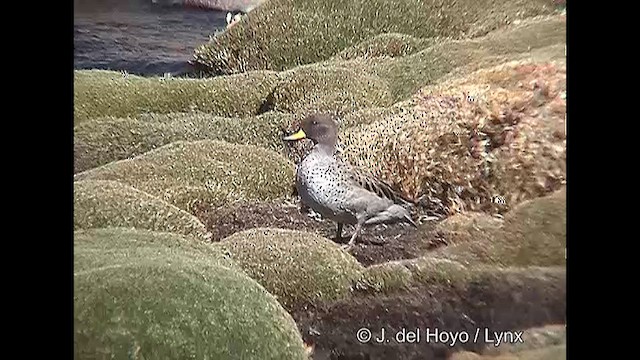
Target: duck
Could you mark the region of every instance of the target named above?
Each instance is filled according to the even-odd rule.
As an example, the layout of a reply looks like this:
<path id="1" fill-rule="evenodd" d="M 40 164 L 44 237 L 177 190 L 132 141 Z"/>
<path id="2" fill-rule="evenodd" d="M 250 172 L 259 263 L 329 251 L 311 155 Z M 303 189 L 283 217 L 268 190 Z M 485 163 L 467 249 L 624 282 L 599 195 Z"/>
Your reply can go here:
<path id="1" fill-rule="evenodd" d="M 313 142 L 313 147 L 297 166 L 295 184 L 301 202 L 325 218 L 333 221 L 337 224 L 336 239 L 341 241 L 344 224 L 354 225 L 355 230 L 347 244 L 342 246 L 345 250 L 352 250 L 365 225 L 380 224 L 407 223 L 415 228 L 419 227 L 412 218 L 409 209 L 416 204 L 403 196 L 387 183 L 351 165 L 341 157 L 337 147 L 338 131 L 338 124 L 329 114 L 317 113 L 304 118 L 298 131 L 291 135 L 283 137 L 283 141 L 299 141 L 306 138 Z"/>
<path id="2" fill-rule="evenodd" d="M 234 14 L 230 13 L 232 12 L 227 12 L 226 17 L 226 19 L 227 29 L 231 27 L 241 20 L 243 15 L 243 13 L 241 12 Z"/>

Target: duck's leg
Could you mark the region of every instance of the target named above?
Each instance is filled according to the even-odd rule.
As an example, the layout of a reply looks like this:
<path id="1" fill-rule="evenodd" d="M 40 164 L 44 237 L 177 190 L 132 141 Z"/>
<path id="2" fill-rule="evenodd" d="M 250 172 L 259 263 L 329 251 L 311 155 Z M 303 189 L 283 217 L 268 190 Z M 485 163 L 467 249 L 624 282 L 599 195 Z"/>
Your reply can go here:
<path id="1" fill-rule="evenodd" d="M 342 223 L 337 223 L 337 230 L 336 241 L 340 241 L 342 239 L 342 235 L 343 225 Z"/>
<path id="2" fill-rule="evenodd" d="M 358 221 L 358 222 L 355 227 L 355 230 L 351 238 L 347 244 L 343 246 L 343 249 L 348 250 L 350 250 L 355 244 L 357 238 L 360 234 L 364 221 Z"/>

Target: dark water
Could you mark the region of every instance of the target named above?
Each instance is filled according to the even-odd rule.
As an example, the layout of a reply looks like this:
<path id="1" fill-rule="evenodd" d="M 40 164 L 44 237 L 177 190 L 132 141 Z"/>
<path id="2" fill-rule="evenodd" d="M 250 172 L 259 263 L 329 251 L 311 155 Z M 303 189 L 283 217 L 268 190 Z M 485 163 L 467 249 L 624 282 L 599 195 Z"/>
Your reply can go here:
<path id="1" fill-rule="evenodd" d="M 193 71 L 188 63 L 192 56 L 195 48 L 208 41 L 210 35 L 225 28 L 225 13 L 211 10 L 187 8 L 177 5 L 173 6 L 153 4 L 151 0 L 77 0 L 74 4 L 74 68 L 79 69 L 102 69 L 122 71 L 140 75 L 162 75 L 167 72 L 175 76 L 188 75 Z"/>

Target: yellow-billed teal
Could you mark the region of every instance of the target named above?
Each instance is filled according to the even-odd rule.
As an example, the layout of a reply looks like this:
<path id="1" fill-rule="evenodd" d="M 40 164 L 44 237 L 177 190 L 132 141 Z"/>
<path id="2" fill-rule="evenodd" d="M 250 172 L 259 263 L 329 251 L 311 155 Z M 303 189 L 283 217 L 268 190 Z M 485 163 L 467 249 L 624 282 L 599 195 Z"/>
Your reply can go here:
<path id="1" fill-rule="evenodd" d="M 323 216 L 337 222 L 337 238 L 341 239 L 343 223 L 355 225 L 355 231 L 345 248 L 350 249 L 354 244 L 364 225 L 384 223 L 405 222 L 417 227 L 405 206 L 412 204 L 402 197 L 383 181 L 365 174 L 348 164 L 339 157 L 336 150 L 338 124 L 327 114 L 314 114 L 304 119 L 298 132 L 283 139 L 289 141 L 307 139 L 313 140 L 314 146 L 297 167 L 296 186 L 302 202 Z"/>

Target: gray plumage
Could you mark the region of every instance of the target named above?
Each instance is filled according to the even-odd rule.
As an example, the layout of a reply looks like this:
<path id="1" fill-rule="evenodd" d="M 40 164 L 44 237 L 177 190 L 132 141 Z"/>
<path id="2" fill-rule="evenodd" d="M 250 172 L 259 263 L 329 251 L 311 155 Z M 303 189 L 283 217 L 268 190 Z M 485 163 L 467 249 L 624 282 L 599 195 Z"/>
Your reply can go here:
<path id="1" fill-rule="evenodd" d="M 328 115 L 318 114 L 303 119 L 301 131 L 284 139 L 287 140 L 297 140 L 309 137 L 314 143 L 314 147 L 298 166 L 296 174 L 296 186 L 302 202 L 325 217 L 338 223 L 337 238 L 341 238 L 343 224 L 355 224 L 355 231 L 346 247 L 349 248 L 353 246 L 364 225 L 384 223 L 405 222 L 417 227 L 405 206 L 411 205 L 411 202 L 403 198 L 387 184 L 371 176 L 364 174 L 351 166 L 340 158 L 336 151 L 337 125 Z"/>

